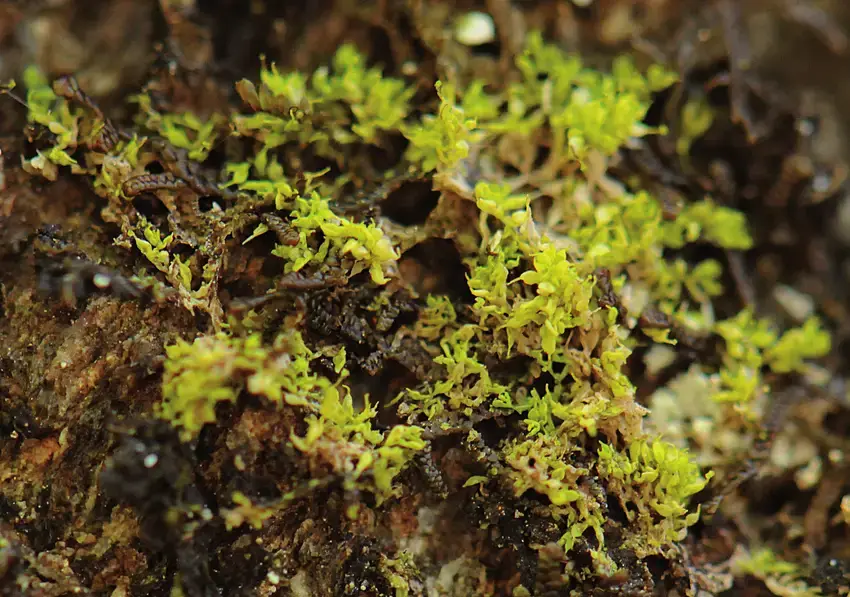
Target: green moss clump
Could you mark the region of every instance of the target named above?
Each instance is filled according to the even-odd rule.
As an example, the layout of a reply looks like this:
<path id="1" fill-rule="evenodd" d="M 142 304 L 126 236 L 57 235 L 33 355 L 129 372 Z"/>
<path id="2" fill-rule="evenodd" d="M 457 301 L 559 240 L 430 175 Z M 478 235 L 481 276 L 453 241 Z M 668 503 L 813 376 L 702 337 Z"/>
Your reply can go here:
<path id="1" fill-rule="evenodd" d="M 286 260 L 286 272 L 298 272 L 310 263 L 319 268 L 330 258 L 351 263 L 348 268 L 350 275 L 354 275 L 367 268 L 373 283 L 381 285 L 387 282 L 385 271 L 394 265 L 398 258 L 398 253 L 382 230 L 374 224 L 357 223 L 338 216 L 329 208 L 327 200 L 322 198 L 314 191 L 309 198 L 296 197 L 290 217 L 290 226 L 298 235 L 298 243 L 293 245 L 277 245 L 272 254 Z M 316 248 L 316 237 L 319 233 L 324 238 Z"/>
<path id="2" fill-rule="evenodd" d="M 630 444 L 627 454 L 615 452 L 609 444 L 601 444 L 599 452 L 601 474 L 615 487 L 622 481 L 622 486 L 618 488 L 618 497 L 624 510 L 639 529 L 628 541 L 638 541 L 637 550 L 651 552 L 659 547 L 684 538 L 687 527 L 693 525 L 699 517 L 699 510 L 688 512 L 688 499 L 702 490 L 713 475 L 709 472 L 704 478 L 687 453 L 666 442 L 655 440 L 651 442 L 639 441 Z M 659 525 L 655 515 L 659 515 L 663 518 Z"/>
<path id="3" fill-rule="evenodd" d="M 235 116 L 232 121 L 234 130 L 241 135 L 258 139 L 268 148 L 278 147 L 290 141 L 311 144 L 315 151 L 332 159 L 338 157 L 332 148 L 335 144 L 346 144 L 358 142 L 379 143 L 384 133 L 399 129 L 409 111 L 408 103 L 414 90 L 399 79 L 382 76 L 380 69 L 367 67 L 364 58 L 352 44 L 345 44 L 336 51 L 329 67 L 320 67 L 310 77 L 298 72 L 281 73 L 274 64 L 262 69 L 259 87 L 247 80 L 240 81 L 237 86 L 238 94 L 255 113 Z"/>
<path id="4" fill-rule="evenodd" d="M 222 114 L 212 113 L 208 119 L 202 119 L 191 111 L 161 113 L 152 107 L 151 98 L 146 94 L 140 94 L 134 98 L 139 107 L 139 113 L 137 119 L 139 125 L 165 139 L 174 147 L 186 150 L 190 159 L 202 162 L 208 158 L 210 152 L 216 144 L 227 120 Z"/>
<path id="5" fill-rule="evenodd" d="M 266 399 L 274 405 L 306 406 L 316 400 L 316 394 L 331 389 L 331 383 L 310 373 L 310 352 L 297 332 L 278 336 L 271 347 L 264 347 L 258 334 L 240 338 L 221 333 L 213 336 L 202 336 L 190 344 L 182 340 L 166 349 L 165 373 L 163 379 L 163 399 L 159 408 L 160 416 L 171 421 L 182 430 L 184 438 L 188 439 L 196 435 L 204 425 L 215 421 L 215 406 L 221 402 L 235 402 L 242 390 Z"/>
<path id="6" fill-rule="evenodd" d="M 805 581 L 805 573 L 797 564 L 781 560 L 771 549 L 763 548 L 751 553 L 741 552 L 735 563 L 736 568 L 740 573 L 752 576 L 762 581 L 768 590 L 774 595 L 785 597 L 821 597 L 824 593 L 817 587 L 809 586 Z"/>
<path id="7" fill-rule="evenodd" d="M 755 319 L 750 311 L 744 309 L 735 318 L 717 323 L 715 329 L 725 342 L 724 365 L 720 372 L 722 390 L 714 398 L 726 402 L 747 403 L 763 387 L 762 371 L 771 371 L 776 373 L 805 372 L 808 367 L 808 360 L 824 356 L 831 348 L 830 335 L 820 327 L 820 322 L 815 318 L 810 318 L 800 327 L 791 329 L 779 335 L 767 319 Z"/>

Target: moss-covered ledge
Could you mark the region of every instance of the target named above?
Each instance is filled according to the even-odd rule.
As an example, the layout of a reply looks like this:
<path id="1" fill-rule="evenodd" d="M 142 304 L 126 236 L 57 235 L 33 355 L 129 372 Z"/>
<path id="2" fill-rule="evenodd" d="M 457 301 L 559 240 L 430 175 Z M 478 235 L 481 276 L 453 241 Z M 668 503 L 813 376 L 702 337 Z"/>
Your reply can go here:
<path id="1" fill-rule="evenodd" d="M 384 4 L 377 22 L 343 1 L 327 14 L 349 27 L 331 52 L 321 44 L 300 68 L 279 53 L 252 58 L 243 77 L 191 60 L 188 43 L 212 43 L 203 33 L 217 15 L 163 1 L 165 43 L 146 81 L 94 100 L 76 78 L 30 65 L 3 88 L 4 189 L 0 192 L 0 527 L 0 595 L 458 595 L 833 595 L 846 586 L 846 436 L 840 299 L 826 297 L 793 256 L 815 252 L 831 237 L 812 229 L 781 246 L 776 235 L 794 205 L 809 227 L 838 210 L 843 170 L 810 151 L 810 125 L 787 101 L 721 61 L 704 68 L 634 50 L 601 51 L 557 36 L 539 21 L 544 9 L 492 2 L 484 13 L 433 3 Z M 788 496 L 773 515 L 760 493 L 777 487 Z M 271 8 L 257 2 L 257 15 L 239 17 L 251 33 Z M 577 20 L 588 16 L 564 3 Z"/>

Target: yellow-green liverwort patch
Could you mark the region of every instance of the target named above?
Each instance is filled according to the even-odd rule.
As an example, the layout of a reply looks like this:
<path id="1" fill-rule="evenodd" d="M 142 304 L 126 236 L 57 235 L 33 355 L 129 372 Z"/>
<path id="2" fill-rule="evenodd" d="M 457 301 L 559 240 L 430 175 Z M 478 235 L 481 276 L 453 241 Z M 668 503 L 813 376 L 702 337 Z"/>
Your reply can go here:
<path id="1" fill-rule="evenodd" d="M 82 142 L 80 129 L 81 117 L 79 110 L 74 108 L 63 98 L 57 96 L 44 74 L 37 67 L 31 66 L 24 71 L 23 80 L 27 90 L 26 101 L 28 108 L 28 121 L 45 127 L 54 135 L 55 141 L 49 149 L 37 151 L 37 155 L 24 163 L 25 169 L 39 173 L 49 180 L 55 180 L 58 173 L 58 166 L 75 166 L 77 162 L 71 155 Z"/>
<path id="2" fill-rule="evenodd" d="M 492 399 L 509 402 L 510 386 L 497 382 L 491 378 L 488 368 L 482 363 L 475 347 L 477 343 L 475 336 L 476 326 L 466 325 L 443 338 L 440 343 L 442 353 L 434 359 L 435 363 L 444 367 L 446 373 L 444 378 L 419 390 L 413 388 L 398 398 L 406 400 L 401 411 L 407 414 L 423 411 L 430 419 L 448 409 L 471 413 L 473 408 L 477 407 Z"/>
<path id="3" fill-rule="evenodd" d="M 805 574 L 803 569 L 794 563 L 782 560 L 774 552 L 767 548 L 762 548 L 750 553 L 744 553 L 737 556 L 733 560 L 736 573 L 751 576 L 761 580 L 770 592 L 778 597 L 820 597 L 824 595 L 820 588 L 810 586 L 804 581 Z"/>
<path id="4" fill-rule="evenodd" d="M 699 138 L 710 128 L 714 118 L 714 114 L 707 100 L 704 96 L 700 95 L 688 101 L 682 109 L 680 128 L 679 134 L 676 143 L 676 150 L 679 155 L 686 156 L 689 152 L 693 141 Z"/>
<path id="5" fill-rule="evenodd" d="M 138 249 L 157 269 L 163 272 L 168 272 L 171 258 L 168 248 L 174 238 L 173 233 L 163 237 L 162 233 L 145 219 L 140 218 L 140 229 L 143 237 L 138 236 L 134 231 L 130 233 L 133 238 Z"/>
<path id="6" fill-rule="evenodd" d="M 399 130 L 409 110 L 409 102 L 414 90 L 399 79 L 384 76 L 378 67 L 367 67 L 364 56 L 352 44 L 343 44 L 337 51 L 329 67 L 321 67 L 310 77 L 298 72 L 282 72 L 273 64 L 262 69 L 259 87 L 244 79 L 236 87 L 244 102 L 254 110 L 253 114 L 234 116 L 232 123 L 236 134 L 257 138 L 268 148 L 278 147 L 289 141 L 312 145 L 321 154 L 333 157 L 332 144 L 347 144 L 356 142 L 379 143 L 383 134 Z"/>
<path id="7" fill-rule="evenodd" d="M 405 135 L 410 142 L 407 152 L 407 159 L 418 165 L 422 172 L 442 172 L 451 171 L 458 163 L 469 155 L 470 143 L 480 137 L 476 132 L 476 120 L 467 116 L 462 107 L 457 105 L 456 90 L 452 84 L 437 82 L 436 89 L 440 102 L 437 114 L 425 114 L 419 123 L 405 128 Z"/>
<path id="8" fill-rule="evenodd" d="M 150 96 L 146 94 L 141 94 L 132 98 L 139 104 L 139 113 L 137 120 L 143 127 L 157 133 L 175 147 L 187 150 L 189 159 L 204 162 L 215 145 L 222 128 L 226 125 L 227 119 L 224 115 L 216 113 L 211 114 L 208 118 L 202 118 L 190 111 L 172 112 L 161 113 L 153 108 Z"/>
<path id="9" fill-rule="evenodd" d="M 394 592 L 394 597 L 408 597 L 411 593 L 411 580 L 415 579 L 419 576 L 419 572 L 416 566 L 414 558 L 410 552 L 402 551 L 392 558 L 384 554 L 381 554 L 379 568 Z"/>
<path id="10" fill-rule="evenodd" d="M 102 196 L 123 200 L 127 198 L 122 184 L 134 176 L 143 175 L 148 160 L 141 157 L 147 141 L 145 137 L 134 136 L 128 140 L 122 140 L 107 154 L 99 157 L 100 167 L 94 181 L 95 191 Z"/>
<path id="11" fill-rule="evenodd" d="M 321 267 L 330 255 L 350 264 L 348 268 L 352 276 L 368 268 L 373 283 L 381 285 L 387 282 L 385 271 L 400 257 L 390 240 L 376 224 L 357 223 L 335 214 L 326 201 L 316 191 L 308 197 L 296 197 L 291 215 L 290 225 L 298 234 L 298 242 L 294 245 L 277 245 L 273 254 L 286 260 L 286 272 L 297 272 L 309 264 Z"/>
<path id="12" fill-rule="evenodd" d="M 690 497 L 702 490 L 713 475 L 711 471 L 704 477 L 687 452 L 660 440 L 638 440 L 631 443 L 626 450 L 621 452 L 606 443 L 601 444 L 599 450 L 599 473 L 607 480 L 609 489 L 615 491 L 627 516 L 634 526 L 628 527 L 629 541 L 638 552 L 651 553 L 666 545 L 683 539 L 687 528 L 698 520 L 699 510 L 689 511 L 687 502 Z"/>
<path id="13" fill-rule="evenodd" d="M 330 465 L 333 471 L 345 477 L 345 486 L 350 489 L 360 488 L 374 491 L 379 504 L 398 491 L 393 484 L 394 479 L 405 467 L 416 453 L 426 449 L 426 441 L 421 437 L 422 429 L 414 426 L 396 425 L 387 434 L 373 429 L 372 421 L 377 414 L 376 408 L 367 401 L 364 408 L 356 410 L 347 388 L 332 386 L 324 389 L 318 413 L 307 418 L 308 427 L 305 436 L 292 436 L 291 441 L 295 447 L 323 465 Z"/>
<path id="14" fill-rule="evenodd" d="M 592 161 L 612 155 L 631 138 L 639 137 L 655 131 L 641 123 L 650 105 L 651 94 L 674 83 L 677 76 L 656 66 L 652 67 L 646 75 L 642 75 L 628 58 L 620 57 L 614 62 L 612 74 L 606 74 L 584 67 L 578 56 L 570 55 L 554 45 L 545 43 L 538 31 L 528 34 L 525 52 L 517 60 L 517 67 L 523 76 L 523 82 L 511 85 L 508 92 L 513 101 L 512 111 L 539 123 L 540 116 L 549 122 L 552 136 L 552 164 L 560 168 L 566 160 L 577 160 L 588 168 Z"/>
<path id="15" fill-rule="evenodd" d="M 362 141 L 369 143 L 378 143 L 380 131 L 394 131 L 399 129 L 409 110 L 408 103 L 414 92 L 413 88 L 408 86 L 400 79 L 384 76 L 378 67 L 367 67 L 365 58 L 352 44 L 343 44 L 337 51 L 332 62 L 332 70 L 322 66 L 314 74 L 312 80 L 313 89 L 323 104 L 330 102 L 340 102 L 348 105 L 355 119 L 350 128 Z"/>
<path id="16" fill-rule="evenodd" d="M 373 426 L 373 420 L 377 415 L 377 409 L 365 396 L 363 408 L 356 408 L 349 390 L 343 383 L 348 374 L 345 365 L 345 352 L 341 351 L 333 358 L 334 368 L 340 376 L 335 384 L 325 383 L 314 388 L 316 403 L 312 413 L 306 417 L 307 429 L 303 436 L 292 434 L 291 441 L 295 447 L 306 454 L 317 466 L 330 466 L 333 472 L 342 476 L 347 489 L 365 489 L 373 492 L 379 504 L 397 493 L 398 488 L 393 485 L 395 477 L 405 468 L 416 453 L 426 449 L 427 443 L 422 437 L 422 429 L 416 426 L 396 425 L 387 432 L 378 431 Z"/>
<path id="17" fill-rule="evenodd" d="M 723 354 L 723 365 L 720 371 L 721 389 L 715 396 L 717 401 L 743 404 L 748 402 L 764 387 L 763 374 L 765 369 L 776 373 L 805 372 L 809 366 L 807 361 L 826 355 L 831 348 L 831 337 L 821 326 L 820 321 L 814 317 L 808 319 L 802 326 L 790 329 L 780 335 L 768 319 L 757 319 L 750 310 L 745 309 L 731 319 L 718 322 L 714 329 L 725 340 L 725 350 Z"/>
<path id="18" fill-rule="evenodd" d="M 279 334 L 271 347 L 264 346 L 259 334 L 237 339 L 223 333 L 199 337 L 192 344 L 182 340 L 166 348 L 165 371 L 163 381 L 163 399 L 158 409 L 159 416 L 172 422 L 186 439 L 194 437 L 204 425 L 215 422 L 215 406 L 222 402 L 235 402 L 243 390 L 268 399 L 273 405 L 308 406 L 315 402 L 315 393 L 331 386 L 327 379 L 317 376 L 310 371 L 311 353 L 297 332 Z"/>
<path id="19" fill-rule="evenodd" d="M 722 263 L 710 259 L 694 264 L 669 254 L 691 243 L 707 243 L 731 250 L 746 250 L 753 245 L 743 214 L 705 199 L 684 205 L 674 219 L 653 194 L 612 179 L 606 170 L 609 158 L 639 137 L 660 132 L 642 123 L 655 93 L 674 83 L 676 76 L 656 66 L 641 74 L 628 59 L 618 59 L 607 74 L 585 67 L 580 60 L 532 33 L 516 63 L 520 76 L 499 96 L 477 81 L 462 89 L 445 83 L 438 88 L 439 111 L 404 131 L 411 141 L 406 158 L 420 171 L 435 172 L 435 185 L 474 203 L 477 213 L 465 211 L 455 238 L 467 271 L 467 284 L 473 299 L 471 307 L 460 311 L 446 297 L 430 296 L 413 330 L 433 356 L 438 375 L 396 397 L 399 413 L 415 421 L 424 416 L 440 422 L 486 410 L 520 414 L 522 430 L 499 445 L 500 465 L 469 478 L 468 486 L 484 486 L 501 474 L 519 497 L 533 492 L 546 500 L 554 519 L 563 526 L 562 546 L 568 551 L 591 533 L 595 541 L 593 560 L 601 571 L 616 568 L 606 550 L 604 504 L 593 484 L 618 497 L 635 523 L 626 529 L 629 546 L 642 555 L 664 553 L 696 521 L 700 511 L 689 507 L 689 498 L 704 487 L 712 474 L 703 475 L 687 451 L 647 437 L 641 422 L 647 411 L 637 402 L 628 364 L 633 347 L 646 339 L 632 334 L 638 317 L 647 306 L 656 306 L 679 324 L 696 322 L 708 329 L 715 323 L 706 317 L 712 298 L 722 293 Z M 632 323 L 611 304 L 600 301 L 601 269 L 608 270 L 604 277 L 628 308 Z M 647 334 L 658 343 L 674 344 L 669 328 Z M 504 177 L 492 154 L 520 173 Z M 586 439 L 599 438 L 599 453 L 587 454 Z M 535 150 L 544 139 L 549 152 L 541 165 Z M 508 361 L 518 369 L 510 376 L 499 375 L 499 367 Z"/>

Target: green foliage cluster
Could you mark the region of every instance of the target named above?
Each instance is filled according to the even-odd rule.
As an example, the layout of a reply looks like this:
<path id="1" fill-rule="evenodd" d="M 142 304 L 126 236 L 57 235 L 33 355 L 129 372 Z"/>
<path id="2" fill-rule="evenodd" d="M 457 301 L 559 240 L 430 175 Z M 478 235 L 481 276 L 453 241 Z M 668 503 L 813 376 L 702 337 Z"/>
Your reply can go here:
<path id="1" fill-rule="evenodd" d="M 537 31 L 528 36 L 525 50 L 515 62 L 521 79 L 509 83 L 503 93 L 496 95 L 488 94 L 479 81 L 463 91 L 459 103 L 455 86 L 443 83 L 437 87 L 440 103 L 438 113 L 425 115 L 405 132 L 411 144 L 407 154 L 412 163 L 418 163 L 423 170 L 444 173 L 451 170 L 468 155 L 472 144 L 495 144 L 500 158 L 509 158 L 510 149 L 521 149 L 529 140 L 546 142 L 551 149 L 545 170 L 549 175 L 572 169 L 578 164 L 591 169 L 602 158 L 612 155 L 630 139 L 652 133 L 652 129 L 642 124 L 653 92 L 665 88 L 675 81 L 674 75 L 654 65 L 644 77 L 626 57 L 615 60 L 611 75 L 583 67 L 581 60 L 544 41 Z M 509 163 L 527 172 L 529 164 L 513 159 Z M 523 151 L 514 154 L 521 159 Z"/>
<path id="2" fill-rule="evenodd" d="M 167 347 L 162 401 L 158 406 L 158 415 L 178 427 L 184 440 L 192 440 L 205 425 L 216 422 L 216 408 L 219 403 L 235 403 L 242 393 L 264 398 L 273 408 L 298 407 L 303 413 L 308 427 L 302 437 L 293 432 L 291 440 L 294 447 L 316 458 L 316 466 L 330 467 L 333 473 L 342 475 L 350 489 L 368 488 L 375 492 L 380 502 L 394 493 L 393 480 L 414 454 L 427 448 L 419 427 L 397 425 L 385 434 L 372 426 L 378 410 L 367 402 L 363 409 L 356 409 L 350 391 L 342 383 L 346 376 L 344 348 L 340 350 L 334 360 L 339 379 L 335 382 L 311 371 L 311 361 L 320 356 L 309 349 L 297 331 L 280 333 L 269 347 L 264 345 L 259 334 L 250 334 L 243 337 L 225 333 L 197 337 L 192 344 L 181 340 Z"/>
<path id="3" fill-rule="evenodd" d="M 652 549 L 684 538 L 686 528 L 696 522 L 699 516 L 699 510 L 688 512 L 687 503 L 689 498 L 703 489 L 713 474 L 702 476 L 697 465 L 690 460 L 687 453 L 668 443 L 658 440 L 648 441 L 640 440 L 632 443 L 628 448 L 628 453 L 617 452 L 610 445 L 602 443 L 599 450 L 599 466 L 602 476 L 608 479 L 610 487 L 616 489 L 618 498 L 630 521 L 636 523 L 637 533 L 630 527 L 629 532 L 634 534 L 629 540 L 638 542 L 637 549 L 642 551 L 645 543 Z M 660 525 L 653 520 L 658 515 L 664 520 Z"/>
<path id="4" fill-rule="evenodd" d="M 811 317 L 801 326 L 780 334 L 767 318 L 755 318 L 750 310 L 743 310 L 732 319 L 718 322 L 715 327 L 716 331 L 725 341 L 724 363 L 720 375 L 722 389 L 715 395 L 715 399 L 726 402 L 748 403 L 764 386 L 763 371 L 783 374 L 793 372 L 804 373 L 808 367 L 807 361 L 827 354 L 831 347 L 830 335 L 821 328 L 818 318 Z"/>
<path id="5" fill-rule="evenodd" d="M 70 154 L 82 143 L 80 125 L 80 110 L 75 110 L 65 101 L 58 97 L 43 74 L 35 68 L 30 68 L 25 71 L 23 79 L 27 89 L 28 121 L 43 126 L 56 138 L 48 149 L 37 150 L 36 155 L 26 160 L 23 166 L 31 171 L 39 172 L 48 180 L 56 180 L 59 166 L 74 166 L 78 163 Z"/>
<path id="6" fill-rule="evenodd" d="M 221 402 L 235 402 L 242 390 L 263 397 L 275 405 L 305 406 L 314 403 L 321 394 L 333 386 L 325 379 L 310 373 L 310 359 L 312 355 L 297 332 L 279 335 L 271 347 L 263 347 L 261 336 L 253 334 L 241 339 L 224 333 L 199 337 L 191 344 L 181 340 L 167 348 L 165 370 L 163 381 L 163 399 L 159 407 L 159 414 L 180 428 L 185 438 L 189 439 L 196 435 L 204 425 L 215 421 L 215 406 Z"/>
<path id="7" fill-rule="evenodd" d="M 228 164 L 229 184 L 241 191 L 273 199 L 278 210 L 289 212 L 289 225 L 298 237 L 297 244 L 279 244 L 273 253 L 285 260 L 287 272 L 297 272 L 310 263 L 319 270 L 331 258 L 349 262 L 348 271 L 352 276 L 367 268 L 375 284 L 386 284 L 386 273 L 398 258 L 398 254 L 381 228 L 372 223 L 355 222 L 331 209 L 332 198 L 310 189 L 310 174 L 301 194 L 273 152 L 276 148 L 292 143 L 309 147 L 318 155 L 340 162 L 340 147 L 355 143 L 380 144 L 387 132 L 397 129 L 408 111 L 408 102 L 413 92 L 402 80 L 382 76 L 379 69 L 366 67 L 364 59 L 352 45 L 344 45 L 337 51 L 331 68 L 320 68 L 309 78 L 298 72 L 280 73 L 275 66 L 263 68 L 259 88 L 246 79 L 236 85 L 241 97 L 254 112 L 250 114 L 235 114 L 230 118 L 234 135 L 255 140 L 258 150 L 249 161 Z M 262 224 L 253 234 L 263 233 L 267 228 Z M 326 171 L 314 174 L 321 177 Z"/>
<path id="8" fill-rule="evenodd" d="M 379 68 L 367 66 L 364 58 L 352 44 L 345 44 L 337 50 L 330 67 L 321 67 L 310 76 L 297 72 L 281 73 L 274 64 L 262 69 L 259 87 L 246 79 L 237 83 L 237 91 L 254 113 L 235 116 L 232 121 L 234 130 L 240 135 L 257 139 L 271 149 L 295 141 L 303 145 L 310 145 L 314 151 L 333 160 L 339 159 L 335 146 L 357 142 L 378 143 L 385 132 L 398 130 L 409 111 L 408 103 L 415 90 L 400 79 L 383 76 Z"/>
<path id="9" fill-rule="evenodd" d="M 139 113 L 136 120 L 140 126 L 155 133 L 165 139 L 175 147 L 187 150 L 189 159 L 200 161 L 206 160 L 219 138 L 222 128 L 227 122 L 223 115 L 213 112 L 208 119 L 203 119 L 194 113 L 189 111 L 163 113 L 153 108 L 150 96 L 146 94 L 140 94 L 133 98 L 138 104 Z"/>
<path id="10" fill-rule="evenodd" d="M 771 593 L 779 597 L 821 597 L 823 593 L 820 588 L 810 586 L 804 581 L 805 574 L 801 567 L 791 562 L 782 560 L 777 554 L 767 548 L 762 548 L 750 553 L 743 552 L 734 564 L 738 572 L 752 576 L 762 581 Z"/>
<path id="11" fill-rule="evenodd" d="M 404 468 L 415 454 L 424 450 L 428 445 L 422 437 L 422 429 L 415 426 L 397 425 L 385 433 L 375 429 L 374 420 L 378 413 L 376 406 L 369 404 L 368 396 L 362 409 L 355 408 L 352 396 L 345 386 L 341 391 L 335 386 L 331 386 L 313 413 L 306 417 L 307 431 L 303 437 L 292 436 L 293 446 L 305 453 L 319 459 L 325 465 L 330 464 L 334 473 L 344 476 L 347 489 L 365 486 L 360 482 L 364 475 L 368 477 L 367 487 L 374 491 L 378 502 L 382 502 L 394 493 L 393 480 Z M 340 351 L 335 358 L 335 368 L 344 378 L 347 374 L 344 351 Z"/>
<path id="12" fill-rule="evenodd" d="M 387 282 L 385 271 L 398 260 L 398 253 L 382 230 L 374 224 L 356 223 L 336 215 L 330 208 L 327 201 L 314 191 L 309 198 L 297 197 L 290 215 L 290 227 L 299 234 L 296 245 L 277 245 L 272 254 L 286 260 L 286 272 L 298 272 L 308 264 L 323 265 L 331 255 L 340 260 L 347 260 L 352 262 L 348 269 L 352 276 L 367 268 L 374 283 L 381 285 Z M 316 249 L 315 237 L 320 233 L 323 239 Z"/>

